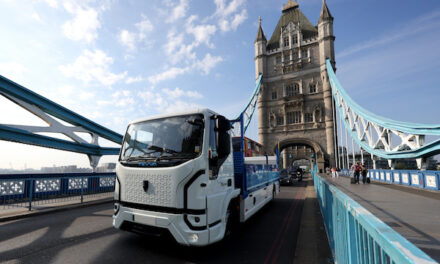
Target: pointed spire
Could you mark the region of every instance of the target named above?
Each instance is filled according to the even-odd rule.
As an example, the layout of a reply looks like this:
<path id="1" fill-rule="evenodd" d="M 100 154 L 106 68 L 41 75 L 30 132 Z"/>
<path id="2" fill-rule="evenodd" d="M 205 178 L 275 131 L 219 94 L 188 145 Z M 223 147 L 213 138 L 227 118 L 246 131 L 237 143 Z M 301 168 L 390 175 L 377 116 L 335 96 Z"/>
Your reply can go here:
<path id="1" fill-rule="evenodd" d="M 321 12 L 318 23 L 329 20 L 329 21 L 333 21 L 334 18 L 332 16 L 327 6 L 326 1 L 327 0 L 323 0 L 323 3 Z"/>
<path id="2" fill-rule="evenodd" d="M 255 38 L 255 43 L 259 41 L 262 41 L 267 42 L 267 40 L 264 34 L 263 30 L 261 26 L 261 22 L 262 20 L 260 15 L 259 20 L 259 27 L 257 33 L 256 40 Z"/>

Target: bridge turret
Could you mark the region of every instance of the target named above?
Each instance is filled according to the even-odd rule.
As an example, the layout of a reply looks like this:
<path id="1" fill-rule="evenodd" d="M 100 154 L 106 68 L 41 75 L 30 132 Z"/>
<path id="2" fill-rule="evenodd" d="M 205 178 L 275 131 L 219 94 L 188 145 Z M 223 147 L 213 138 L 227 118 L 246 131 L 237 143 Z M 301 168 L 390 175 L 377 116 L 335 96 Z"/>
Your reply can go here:
<path id="1" fill-rule="evenodd" d="M 326 70 L 326 58 L 330 59 L 332 65 L 335 67 L 334 42 L 335 38 L 333 34 L 333 18 L 326 4 L 325 0 L 323 0 L 321 12 L 318 23 L 319 56 L 321 77 L 323 85 L 323 92 L 325 112 L 325 123 L 327 143 L 327 151 L 330 157 L 330 166 L 335 166 L 336 156 L 335 148 L 336 142 L 336 127 L 334 122 L 335 112 L 332 97 L 331 88 Z"/>
<path id="2" fill-rule="evenodd" d="M 264 73 L 264 68 L 266 60 L 265 55 L 266 57 L 266 50 L 267 40 L 263 31 L 261 24 L 261 17 L 259 17 L 259 25 L 255 41 L 254 42 L 255 51 L 256 79 L 258 79 L 259 75 Z"/>

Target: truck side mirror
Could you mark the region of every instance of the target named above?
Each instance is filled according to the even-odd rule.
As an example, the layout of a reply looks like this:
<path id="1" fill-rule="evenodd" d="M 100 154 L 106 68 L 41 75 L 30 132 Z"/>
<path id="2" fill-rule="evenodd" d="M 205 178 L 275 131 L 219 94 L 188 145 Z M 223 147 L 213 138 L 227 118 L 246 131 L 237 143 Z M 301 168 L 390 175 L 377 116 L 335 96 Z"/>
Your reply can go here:
<path id="1" fill-rule="evenodd" d="M 217 150 L 219 159 L 221 160 L 226 158 L 230 153 L 230 136 L 228 132 L 226 131 L 219 131 L 218 134 L 218 139 L 217 144 L 218 142 Z"/>
<path id="2" fill-rule="evenodd" d="M 228 132 L 231 128 L 231 124 L 230 121 L 223 116 L 216 116 L 215 129 L 217 136 L 217 144 L 216 148 L 217 148 L 218 157 L 221 163 L 223 162 L 222 160 L 226 158 L 230 153 L 231 149 L 230 148 L 230 136 Z"/>

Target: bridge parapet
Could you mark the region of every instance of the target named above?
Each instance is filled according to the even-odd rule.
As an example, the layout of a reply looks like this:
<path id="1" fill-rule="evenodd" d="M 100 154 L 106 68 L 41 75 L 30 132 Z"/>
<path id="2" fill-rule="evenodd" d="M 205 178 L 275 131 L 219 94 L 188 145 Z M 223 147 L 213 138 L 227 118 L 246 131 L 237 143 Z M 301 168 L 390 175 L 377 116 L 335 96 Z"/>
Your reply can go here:
<path id="1" fill-rule="evenodd" d="M 378 169 L 380 170 L 371 169 L 368 173 L 368 177 L 373 181 L 385 183 L 405 186 L 409 186 L 433 191 L 440 191 L 440 171 L 418 170 L 386 170 Z M 349 170 L 342 170 L 341 174 L 348 176 L 352 176 L 351 175 Z"/>
<path id="2" fill-rule="evenodd" d="M 30 211 L 33 206 L 44 203 L 47 204 L 70 200 L 78 200 L 82 203 L 85 195 L 95 195 L 103 193 L 114 193 L 116 174 L 113 172 L 109 173 L 70 173 L 48 174 L 20 174 L 0 175 L 0 207 L 7 208 L 13 207 L 20 208 L 26 207 Z"/>
<path id="3" fill-rule="evenodd" d="M 403 264 L 410 263 L 437 263 L 417 247 L 399 234 L 355 201 L 317 174 L 316 168 L 313 174 L 314 183 L 324 222 L 331 249 L 336 263 L 399 263 Z"/>

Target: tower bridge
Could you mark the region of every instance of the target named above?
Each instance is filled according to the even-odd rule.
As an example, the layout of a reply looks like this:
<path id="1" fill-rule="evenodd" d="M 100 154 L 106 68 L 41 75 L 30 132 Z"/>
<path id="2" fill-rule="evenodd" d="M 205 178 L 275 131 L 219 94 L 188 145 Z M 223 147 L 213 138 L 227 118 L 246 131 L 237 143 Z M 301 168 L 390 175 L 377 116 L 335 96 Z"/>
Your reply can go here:
<path id="1" fill-rule="evenodd" d="M 299 262 L 313 258 L 322 263 L 332 259 L 338 263 L 437 263 L 440 259 L 440 224 L 438 220 L 440 185 L 440 172 L 426 170 L 394 170 L 394 165 L 398 160 L 416 159 L 421 169 L 426 159 L 440 153 L 440 139 L 425 142 L 429 136 L 440 137 L 440 125 L 415 124 L 391 120 L 365 110 L 351 99 L 338 80 L 335 73 L 333 18 L 324 0 L 317 25 L 313 25 L 301 11 L 297 2 L 289 1 L 283 8 L 279 21 L 268 42 L 260 19 L 254 44 L 255 54 L 256 85 L 250 100 L 237 117 L 243 122 L 243 131 L 233 132 L 245 134 L 254 113 L 257 109 L 259 139 L 268 155 L 282 151 L 284 167 L 290 166 L 295 160 L 309 160 L 313 166 L 309 180 L 294 186 L 282 187 L 280 196 L 268 210 L 264 211 L 227 243 L 200 251 L 193 251 L 163 242 L 118 233 L 109 225 L 113 209 L 112 198 L 116 180 L 115 173 L 0 175 L 0 261 L 46 262 L 105 262 L 144 261 L 151 258 L 153 262 L 231 262 L 240 257 L 242 262 L 286 263 L 292 261 L 292 244 L 296 248 L 294 261 Z M 103 137 L 120 145 L 122 136 L 43 97 L 0 75 L 0 94 L 47 122 L 47 127 L 0 124 L 0 139 L 85 154 L 89 157 L 91 166 L 95 168 L 101 155 L 116 155 L 120 149 L 99 146 L 97 138 Z M 354 162 L 363 160 L 364 155 L 370 155 L 373 162 L 379 158 L 387 160 L 391 170 L 377 170 L 371 167 L 369 173 L 372 184 L 364 186 L 354 185 L 344 176 L 334 180 L 323 174 L 325 167 L 336 166 L 344 169 L 341 174 L 349 175 L 349 169 Z M 69 137 L 72 142 L 38 134 L 42 132 L 60 133 Z M 65 209 L 75 203 L 89 202 L 88 207 Z M 92 139 L 87 142 L 75 133 L 89 133 Z M 299 249 L 315 248 L 319 245 L 321 250 L 305 253 Z M 358 144 L 361 150 L 360 155 L 355 155 L 353 144 Z M 54 208 L 55 212 L 39 215 Z M 63 125 L 57 119 L 67 122 L 69 126 Z M 321 251 L 328 246 L 328 252 Z M 243 257 L 243 251 L 250 253 Z"/>
<path id="2" fill-rule="evenodd" d="M 335 114 L 332 99 L 330 83 L 326 73 L 326 58 L 335 66 L 333 23 L 333 18 L 325 2 L 324 3 L 318 21 L 318 25 L 314 26 L 302 12 L 297 3 L 289 1 L 284 7 L 280 18 L 269 40 L 265 36 L 260 19 L 255 42 L 255 54 L 256 76 L 263 75 L 260 94 L 258 102 L 258 113 L 259 121 L 258 130 L 260 142 L 266 147 L 266 152 L 273 154 L 275 149 L 280 145 L 286 167 L 288 166 L 287 157 L 292 154 L 288 148 L 299 144 L 308 146 L 314 150 L 318 158 L 318 166 L 321 171 L 327 166 L 335 166 L 336 156 L 335 148 L 337 144 L 335 134 L 336 128 L 334 120 Z"/>

